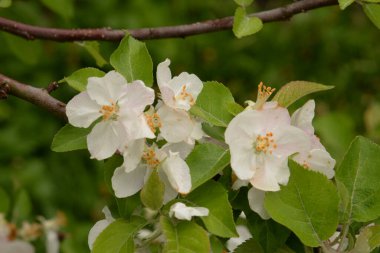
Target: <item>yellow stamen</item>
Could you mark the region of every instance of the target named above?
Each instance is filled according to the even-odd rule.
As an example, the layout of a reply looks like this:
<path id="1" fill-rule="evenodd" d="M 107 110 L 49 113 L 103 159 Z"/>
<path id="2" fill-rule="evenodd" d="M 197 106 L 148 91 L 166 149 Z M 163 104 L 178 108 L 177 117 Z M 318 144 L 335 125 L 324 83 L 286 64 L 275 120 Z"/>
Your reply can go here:
<path id="1" fill-rule="evenodd" d="M 111 105 L 103 105 L 99 111 L 99 112 L 103 114 L 103 121 L 105 121 L 111 119 L 112 119 L 117 116 L 117 114 L 119 110 L 119 108 L 117 104 L 113 102 L 111 102 Z"/>
<path id="2" fill-rule="evenodd" d="M 273 88 L 272 88 L 268 86 L 263 85 L 263 84 L 261 81 L 260 84 L 258 86 L 258 91 L 257 100 L 254 106 L 253 105 L 253 109 L 261 109 L 264 104 L 275 90 L 277 89 Z"/>
<path id="3" fill-rule="evenodd" d="M 153 133 L 155 133 L 157 128 L 161 128 L 162 125 L 161 120 L 158 114 L 156 113 L 151 114 L 148 112 L 146 112 L 145 115 L 146 120 L 148 125 Z"/>
<path id="4" fill-rule="evenodd" d="M 193 94 L 188 93 L 186 89 L 186 84 L 184 84 L 181 89 L 181 92 L 177 95 L 175 97 L 176 100 L 182 100 L 186 101 L 187 100 L 189 102 L 190 106 L 194 105 L 195 103 L 194 99 L 192 95 Z"/>
<path id="5" fill-rule="evenodd" d="M 267 132 L 265 136 L 258 135 L 255 142 L 254 143 L 254 147 L 257 153 L 263 152 L 265 154 L 269 153 L 270 155 L 276 148 L 277 150 L 277 145 L 273 137 L 273 133 L 271 132 Z"/>
<path id="6" fill-rule="evenodd" d="M 147 148 L 143 153 L 142 157 L 148 165 L 153 168 L 157 166 L 160 162 L 156 157 L 156 154 L 153 148 Z"/>

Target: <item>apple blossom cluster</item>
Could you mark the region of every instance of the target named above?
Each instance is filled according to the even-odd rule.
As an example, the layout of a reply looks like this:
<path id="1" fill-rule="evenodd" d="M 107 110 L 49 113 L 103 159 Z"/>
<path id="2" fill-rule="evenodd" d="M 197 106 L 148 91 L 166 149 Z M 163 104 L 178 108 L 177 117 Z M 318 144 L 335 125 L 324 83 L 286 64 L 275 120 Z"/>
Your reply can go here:
<path id="1" fill-rule="evenodd" d="M 45 240 L 45 248 L 47 253 L 59 253 L 60 242 L 59 239 L 59 232 L 60 228 L 66 224 L 66 218 L 63 213 L 58 213 L 56 217 L 52 219 L 48 220 L 42 217 L 38 218 L 39 222 L 30 223 L 26 221 L 23 222 L 21 227 L 19 228 L 14 224 L 7 221 L 5 218 L 4 214 L 0 213 L 0 251 L 3 253 L 34 253 L 35 249 L 32 242 L 42 238 Z"/>
<path id="2" fill-rule="evenodd" d="M 321 173 L 325 175 L 330 179 L 334 176 L 334 171 L 335 161 L 326 150 L 314 133 L 314 129 L 312 125 L 312 120 L 314 116 L 315 102 L 310 100 L 290 116 L 288 110 L 278 105 L 276 101 L 268 102 L 266 101 L 275 90 L 265 86 L 261 83 L 258 88 L 258 95 L 256 103 L 249 101 L 246 109 L 235 117 L 229 124 L 225 133 L 225 138 L 226 142 L 229 146 L 231 154 L 231 166 L 238 179 L 234 183 L 233 188 L 236 189 L 249 183 L 253 186 L 248 193 L 249 204 L 252 210 L 256 212 L 264 219 L 270 218 L 263 206 L 265 191 L 280 191 L 280 185 L 286 185 L 290 175 L 288 164 L 288 158 L 292 159 L 307 169 L 313 170 Z"/>

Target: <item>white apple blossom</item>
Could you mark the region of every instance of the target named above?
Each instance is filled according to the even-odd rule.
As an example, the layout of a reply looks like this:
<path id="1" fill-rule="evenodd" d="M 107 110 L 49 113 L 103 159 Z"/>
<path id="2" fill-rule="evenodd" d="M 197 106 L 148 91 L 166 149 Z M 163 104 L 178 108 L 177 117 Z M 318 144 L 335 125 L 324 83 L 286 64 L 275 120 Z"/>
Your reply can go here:
<path id="1" fill-rule="evenodd" d="M 167 143 L 160 150 L 155 144 L 151 146 L 147 146 L 144 139 L 140 139 L 126 145 L 122 151 L 122 153 L 125 159 L 123 165 L 115 170 L 112 180 L 112 186 L 116 196 L 120 198 L 130 196 L 141 190 L 145 182 L 153 169 L 157 169 L 160 178 L 165 185 L 165 190 L 164 201 L 165 203 L 174 198 L 178 193 L 185 194 L 189 193 L 191 189 L 191 179 L 189 167 L 184 160 L 194 146 L 183 142 L 179 143 Z"/>
<path id="2" fill-rule="evenodd" d="M 116 220 L 113 218 L 111 213 L 108 207 L 106 206 L 105 206 L 102 211 L 105 216 L 105 219 L 101 220 L 100 220 L 97 222 L 95 224 L 91 229 L 89 232 L 88 239 L 88 243 L 90 250 L 92 250 L 94 242 L 101 232 L 112 223 Z"/>
<path id="3" fill-rule="evenodd" d="M 262 219 L 266 220 L 271 218 L 269 214 L 267 212 L 264 206 L 265 195 L 265 191 L 260 190 L 255 188 L 256 187 L 251 187 L 251 188 L 248 192 L 248 200 L 250 208 L 259 215 Z"/>
<path id="4" fill-rule="evenodd" d="M 169 216 L 172 217 L 176 217 L 177 219 L 190 221 L 192 217 L 198 216 L 199 217 L 208 216 L 210 211 L 206 208 L 202 207 L 189 207 L 184 204 L 185 203 L 177 202 L 170 207 Z"/>
<path id="5" fill-rule="evenodd" d="M 246 225 L 237 225 L 236 227 L 239 237 L 233 237 L 228 240 L 227 239 L 226 246 L 229 251 L 230 252 L 234 252 L 234 251 L 239 245 L 243 243 L 247 240 L 251 238 L 252 238 L 252 234 L 249 231 Z"/>
<path id="6" fill-rule="evenodd" d="M 12 230 L 13 228 L 10 224 L 8 224 L 4 217 L 4 214 L 0 213 L 0 252 L 3 253 L 34 253 L 35 251 L 34 247 L 29 243 L 12 237 L 14 237 Z"/>
<path id="7" fill-rule="evenodd" d="M 158 65 L 157 70 L 157 81 L 159 88 L 161 92 L 162 99 L 166 105 L 174 109 L 180 109 L 188 111 L 195 103 L 197 98 L 203 87 L 203 83 L 196 75 L 183 72 L 179 75 L 172 78 L 171 70 L 169 69 L 170 61 L 171 60 L 167 59 Z"/>
<path id="8" fill-rule="evenodd" d="M 154 138 L 154 136 L 146 122 L 143 113 L 146 106 L 152 104 L 154 100 L 154 93 L 153 89 L 146 87 L 143 82 L 138 80 L 128 84 L 124 77 L 115 71 L 110 71 L 103 77 L 91 77 L 88 79 L 87 90 L 78 94 L 67 103 L 66 112 L 70 124 L 74 126 L 87 128 L 95 121 L 99 118 L 103 119 L 95 125 L 91 132 L 87 137 L 88 148 L 92 157 L 101 160 L 110 157 L 127 139 Z"/>
<path id="9" fill-rule="evenodd" d="M 249 180 L 252 185 L 257 189 L 264 191 L 276 191 L 280 190 L 279 184 L 287 184 L 290 173 L 287 165 L 289 156 L 308 148 L 310 144 L 308 136 L 300 129 L 290 125 L 290 116 L 287 110 L 272 103 L 270 103 L 266 108 L 265 101 L 274 90 L 261 85 L 259 87 L 259 93 L 257 101 L 254 108 L 250 110 L 246 110 L 237 115 L 229 124 L 225 133 L 225 139 L 230 148 L 231 158 L 231 166 L 237 177 L 241 180 Z"/>
<path id="10" fill-rule="evenodd" d="M 43 217 L 38 217 L 42 225 L 43 231 L 44 229 L 45 239 L 45 243 L 46 253 L 59 253 L 60 251 L 59 229 L 63 226 L 66 225 L 67 220 L 65 215 L 61 212 L 58 212 L 55 218 L 51 219 L 46 219 Z"/>
<path id="11" fill-rule="evenodd" d="M 314 100 L 310 100 L 294 112 L 291 118 L 291 124 L 303 130 L 308 136 L 310 140 L 311 144 L 310 148 L 302 150 L 297 154 L 293 158 L 296 162 L 300 164 L 305 168 L 319 172 L 324 174 L 330 179 L 334 176 L 335 172 L 334 171 L 335 161 L 326 150 L 324 146 L 320 142 L 318 138 L 314 133 L 314 129 L 312 125 L 312 121 L 314 117 L 315 104 Z"/>

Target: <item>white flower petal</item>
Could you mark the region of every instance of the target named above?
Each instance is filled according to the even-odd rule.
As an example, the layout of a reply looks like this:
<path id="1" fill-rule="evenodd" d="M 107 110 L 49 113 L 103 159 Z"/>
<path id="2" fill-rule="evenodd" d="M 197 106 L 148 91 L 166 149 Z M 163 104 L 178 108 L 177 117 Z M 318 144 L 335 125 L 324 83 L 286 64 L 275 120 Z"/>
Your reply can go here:
<path id="1" fill-rule="evenodd" d="M 166 174 L 171 185 L 178 193 L 185 194 L 189 193 L 191 189 L 191 181 L 190 170 L 188 166 L 185 161 L 181 158 L 180 157 L 178 153 L 171 153 L 171 151 L 169 155 L 162 164 L 162 168 L 163 170 Z"/>
<path id="2" fill-rule="evenodd" d="M 265 191 L 262 191 L 253 187 L 248 191 L 248 200 L 250 208 L 259 215 L 262 219 L 266 220 L 271 218 L 269 214 L 267 212 L 264 207 Z"/>
<path id="3" fill-rule="evenodd" d="M 123 86 L 127 84 L 127 82 L 123 76 L 119 73 L 115 71 L 110 71 L 103 77 L 92 77 L 88 78 L 87 91 L 91 99 L 95 100 L 99 105 L 110 105 L 112 102 L 116 103 L 120 96 L 124 95 L 122 92 Z"/>
<path id="4" fill-rule="evenodd" d="M 169 152 L 175 153 L 179 153 L 180 158 L 181 158 L 184 160 L 191 152 L 194 148 L 194 144 L 189 144 L 185 142 L 179 142 L 177 143 L 168 143 L 164 145 L 161 149 L 161 151 L 165 152 L 167 154 L 171 153 Z"/>
<path id="5" fill-rule="evenodd" d="M 130 141 L 138 139 L 147 138 L 154 138 L 155 136 L 154 134 L 147 123 L 147 122 L 143 114 L 137 115 L 135 113 L 131 112 L 129 114 L 125 114 L 120 116 L 119 120 L 123 125 L 125 129 L 127 134 L 126 138 Z"/>
<path id="6" fill-rule="evenodd" d="M 123 148 L 121 150 L 124 160 L 124 162 L 122 166 L 125 170 L 125 172 L 130 172 L 136 168 L 140 162 L 144 151 L 145 145 L 145 139 L 139 139 L 137 140 L 129 141 L 125 143 Z"/>
<path id="7" fill-rule="evenodd" d="M 241 244 L 252 237 L 252 236 L 247 227 L 243 225 L 238 225 L 237 224 L 236 229 L 239 235 L 239 237 L 235 237 L 231 238 L 226 242 L 226 246 L 229 251 L 230 252 L 234 252 L 235 249 Z"/>
<path id="8" fill-rule="evenodd" d="M 195 101 L 203 88 L 203 83 L 196 75 L 187 73 L 188 72 L 182 72 L 181 74 L 175 77 L 170 81 L 169 85 L 173 90 L 175 94 L 177 94 L 182 91 L 181 90 L 184 85 L 186 86 L 186 91 L 190 94 L 191 94 L 195 103 Z"/>
<path id="9" fill-rule="evenodd" d="M 288 125 L 290 126 L 279 126 L 273 131 L 275 143 L 277 144 L 277 148 L 273 150 L 273 154 L 281 156 L 289 156 L 295 153 L 304 151 L 305 150 L 309 150 L 311 145 L 309 136 L 302 130 L 296 127 Z"/>
<path id="10" fill-rule="evenodd" d="M 154 101 L 155 94 L 153 89 L 145 86 L 143 82 L 139 80 L 134 81 L 130 84 L 123 86 L 123 96 L 119 98 L 120 114 L 123 114 L 123 110 L 132 110 L 136 113 L 142 113 L 146 107 L 146 106 L 151 105 Z"/>
<path id="11" fill-rule="evenodd" d="M 45 241 L 46 247 L 46 253 L 59 253 L 60 244 L 57 231 L 49 230 L 46 233 L 46 243 Z"/>
<path id="12" fill-rule="evenodd" d="M 110 223 L 111 223 L 116 219 L 114 219 L 110 210 L 108 207 L 109 206 L 105 206 L 102 210 L 102 211 L 104 215 L 106 220 Z"/>
<path id="13" fill-rule="evenodd" d="M 192 217 L 197 216 L 208 216 L 209 212 L 210 211 L 206 208 L 202 207 L 188 207 L 184 204 L 180 202 L 177 202 L 170 207 L 169 215 L 170 217 L 174 216 L 178 219 L 183 220 L 191 220 Z"/>
<path id="14" fill-rule="evenodd" d="M 30 243 L 19 240 L 16 240 L 12 241 L 0 241 L 0 247 L 1 253 L 34 253 L 35 251 L 34 247 L 30 244 Z"/>
<path id="15" fill-rule="evenodd" d="M 313 149 L 308 152 L 304 152 L 300 154 L 297 154 L 293 159 L 298 163 L 303 166 L 305 166 L 309 169 L 319 172 L 325 175 L 329 179 L 333 178 L 335 173 L 334 169 L 336 161 L 334 160 L 326 150 L 320 149 Z"/>
<path id="16" fill-rule="evenodd" d="M 88 148 L 92 158 L 96 159 L 101 160 L 105 159 L 113 155 L 118 148 L 119 148 L 121 143 L 125 140 L 126 136 L 125 131 L 123 127 L 119 122 L 113 121 L 103 121 L 95 125 L 91 132 L 87 137 L 87 142 Z"/>
<path id="17" fill-rule="evenodd" d="M 310 135 L 314 135 L 314 129 L 312 125 L 312 121 L 314 117 L 315 104 L 315 100 L 310 100 L 306 103 L 300 108 L 295 111 L 291 117 L 291 124 L 303 130 Z"/>
<path id="18" fill-rule="evenodd" d="M 91 251 L 93 247 L 93 245 L 96 239 L 99 235 L 107 226 L 113 222 L 110 222 L 105 219 L 104 219 L 95 223 L 95 224 L 91 229 L 88 236 L 88 245 Z"/>
<path id="19" fill-rule="evenodd" d="M 113 176 L 111 180 L 112 182 L 112 187 L 115 193 L 115 197 L 122 198 L 127 197 L 133 195 L 143 188 L 145 176 L 147 173 L 147 169 L 145 165 L 140 165 L 134 170 L 128 173 L 125 172 L 124 168 L 120 167 L 116 169 Z"/>
<path id="20" fill-rule="evenodd" d="M 170 63 L 170 61 L 171 60 L 167 59 L 159 64 L 158 63 L 157 70 L 157 82 L 160 89 L 161 89 L 162 86 L 167 86 L 172 77 L 171 72 L 169 67 Z"/>
<path id="21" fill-rule="evenodd" d="M 230 145 L 231 161 L 231 166 L 233 170 L 237 177 L 241 180 L 248 180 L 252 178 L 255 174 L 257 168 L 256 165 L 256 156 L 253 151 L 252 147 L 247 147 L 236 145 Z"/>
<path id="22" fill-rule="evenodd" d="M 234 190 L 237 190 L 241 188 L 242 187 L 248 186 L 249 182 L 249 180 L 244 180 L 236 179 L 231 188 Z"/>
<path id="23" fill-rule="evenodd" d="M 193 121 L 193 129 L 192 131 L 189 139 L 191 139 L 187 141 L 191 143 L 194 143 L 194 140 L 198 140 L 207 135 L 203 132 L 202 127 L 202 122 L 198 121 L 194 119 L 192 119 Z"/>
<path id="24" fill-rule="evenodd" d="M 165 187 L 164 197 L 163 204 L 165 204 L 177 197 L 178 193 L 171 185 L 165 172 L 161 169 L 159 169 L 158 172 L 160 178 L 162 183 L 164 183 Z"/>
<path id="25" fill-rule="evenodd" d="M 176 142 L 186 141 L 191 134 L 193 130 L 193 123 L 191 119 L 189 114 L 185 111 L 172 109 L 168 106 L 164 105 L 158 109 L 157 113 L 160 118 L 162 126 L 160 128 L 161 135 L 166 141 L 175 143 Z"/>
<path id="26" fill-rule="evenodd" d="M 279 184 L 286 184 L 290 175 L 289 169 L 287 165 L 287 157 L 283 158 L 278 158 L 272 155 L 273 156 L 268 156 L 259 164 L 255 174 L 252 180 L 251 179 L 251 184 L 256 188 L 263 191 L 276 191 L 280 190 Z"/>
<path id="27" fill-rule="evenodd" d="M 82 92 L 75 96 L 67 103 L 66 108 L 66 114 L 68 118 L 69 123 L 74 126 L 78 127 L 82 127 L 86 128 L 90 126 L 92 122 L 93 122 L 102 115 L 99 111 L 100 107 L 96 102 L 90 99 L 87 92 Z"/>

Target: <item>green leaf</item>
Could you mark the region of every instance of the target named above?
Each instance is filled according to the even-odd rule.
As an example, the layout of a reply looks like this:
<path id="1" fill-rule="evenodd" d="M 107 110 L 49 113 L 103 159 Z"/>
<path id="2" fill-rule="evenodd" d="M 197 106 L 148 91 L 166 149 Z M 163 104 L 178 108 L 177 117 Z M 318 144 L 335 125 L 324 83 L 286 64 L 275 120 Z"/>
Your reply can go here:
<path id="1" fill-rule="evenodd" d="M 356 1 L 354 0 L 338 0 L 340 9 L 343 10 Z"/>
<path id="2" fill-rule="evenodd" d="M 147 207 L 153 210 L 157 210 L 161 208 L 163 202 L 165 187 L 164 183 L 161 181 L 159 176 L 157 170 L 153 170 L 149 178 L 143 187 L 140 194 L 142 203 Z"/>
<path id="3" fill-rule="evenodd" d="M 187 158 L 186 161 L 189 167 L 192 181 L 192 189 L 195 189 L 199 186 L 207 181 L 213 177 L 221 171 L 228 165 L 230 161 L 230 157 L 229 150 L 226 150 L 214 144 L 208 143 L 197 145 Z"/>
<path id="4" fill-rule="evenodd" d="M 90 77 L 102 77 L 106 74 L 104 72 L 98 69 L 89 67 L 87 68 L 83 68 L 76 71 L 69 76 L 64 78 L 63 80 L 68 83 L 68 85 L 80 92 L 85 91 L 87 86 L 89 76 Z"/>
<path id="5" fill-rule="evenodd" d="M 43 50 L 42 43 L 41 41 L 34 41 L 26 40 L 23 38 L 14 35 L 8 34 L 3 34 L 3 35 L 7 44 L 11 52 L 20 60 L 24 63 L 30 65 L 35 65 L 39 62 L 42 55 Z"/>
<path id="6" fill-rule="evenodd" d="M 9 197 L 5 191 L 1 188 L 0 189 L 0 213 L 6 214 L 8 212 L 10 204 L 10 200 Z"/>
<path id="7" fill-rule="evenodd" d="M 288 185 L 281 187 L 281 190 L 277 192 L 267 192 L 265 200 L 265 208 L 274 220 L 292 230 L 306 246 L 316 247 L 321 245 L 323 241 L 329 238 L 335 231 L 338 224 L 338 210 L 339 198 L 335 187 L 332 182 L 327 179 L 324 175 L 303 168 L 294 162 L 290 161 L 290 168 L 291 174 Z"/>
<path id="8" fill-rule="evenodd" d="M 86 41 L 84 42 L 77 42 L 76 44 L 86 49 L 87 52 L 95 59 L 97 66 L 102 67 L 108 63 L 101 54 L 100 51 L 99 42 L 95 41 Z"/>
<path id="9" fill-rule="evenodd" d="M 42 3 L 48 8 L 52 11 L 59 15 L 66 20 L 72 18 L 74 14 L 74 9 L 73 0 L 41 0 Z"/>
<path id="10" fill-rule="evenodd" d="M 235 102 L 227 104 L 227 108 L 228 112 L 235 116 L 240 113 L 244 110 L 244 106 L 243 108 L 240 104 L 238 104 Z"/>
<path id="11" fill-rule="evenodd" d="M 226 250 L 222 242 L 215 236 L 211 235 L 210 238 L 211 252 L 214 253 L 225 253 L 226 251 Z"/>
<path id="12" fill-rule="evenodd" d="M 135 251 L 134 243 L 133 239 L 135 234 L 146 225 L 146 221 L 142 217 L 133 216 L 129 221 L 122 219 L 117 220 L 112 223 L 104 230 L 100 234 L 95 241 L 93 247 L 92 253 L 134 253 Z"/>
<path id="13" fill-rule="evenodd" d="M 343 220 L 348 222 L 352 221 L 365 222 L 373 220 L 380 216 L 380 172 L 379 168 L 380 160 L 380 147 L 371 141 L 363 137 L 356 137 L 351 144 L 348 150 L 336 172 L 335 178 L 337 183 L 338 189 L 342 202 L 342 210 Z"/>
<path id="14" fill-rule="evenodd" d="M 251 17 L 247 16 L 244 8 L 240 7 L 238 7 L 235 12 L 233 26 L 233 32 L 237 38 L 241 38 L 256 33 L 262 29 L 263 28 L 263 24 L 261 20 L 257 17 Z"/>
<path id="15" fill-rule="evenodd" d="M 264 251 L 258 242 L 253 238 L 251 238 L 240 245 L 235 249 L 234 253 L 264 253 Z"/>
<path id="16" fill-rule="evenodd" d="M 166 238 L 166 243 L 163 250 L 164 253 L 210 253 L 210 244 L 208 236 L 205 230 L 198 225 L 194 222 L 190 221 L 183 221 L 176 224 L 173 224 L 170 219 L 169 219 L 161 215 L 160 222 L 161 226 L 164 234 Z"/>
<path id="17" fill-rule="evenodd" d="M 367 16 L 378 29 L 380 29 L 380 5 L 378 4 L 363 4 L 363 9 L 365 13 Z"/>
<path id="18" fill-rule="evenodd" d="M 272 100 L 277 101 L 280 106 L 287 107 L 289 106 L 297 100 L 309 94 L 320 91 L 328 90 L 333 88 L 335 86 L 328 86 L 317 83 L 304 81 L 292 81 L 281 87 Z"/>
<path id="19" fill-rule="evenodd" d="M 202 129 L 206 134 L 215 139 L 222 142 L 223 143 L 225 142 L 224 135 L 226 129 L 223 127 L 219 127 L 213 126 L 208 123 L 202 123 Z"/>
<path id="20" fill-rule="evenodd" d="M 0 8 L 7 8 L 11 6 L 12 4 L 12 0 L 0 0 Z"/>
<path id="21" fill-rule="evenodd" d="M 248 6 L 252 4 L 254 0 L 234 0 L 236 4 L 237 4 L 244 7 Z"/>
<path id="22" fill-rule="evenodd" d="M 17 195 L 13 209 L 13 214 L 12 212 L 13 218 L 13 220 L 22 221 L 27 220 L 29 217 L 31 213 L 32 206 L 30 198 L 28 193 L 26 190 L 22 189 Z"/>
<path id="23" fill-rule="evenodd" d="M 153 80 L 153 63 L 150 55 L 146 47 L 145 43 L 139 41 L 128 35 L 124 37 L 119 46 L 112 54 L 110 58 L 110 62 L 113 67 L 126 78 L 129 83 L 135 80 L 141 80 L 148 86 L 152 86 Z"/>
<path id="24" fill-rule="evenodd" d="M 86 136 L 90 133 L 91 129 L 91 127 L 87 128 L 77 128 L 69 124 L 67 124 L 59 130 L 54 137 L 52 142 L 51 149 L 56 152 L 64 152 L 83 149 L 87 149 L 87 141 Z"/>
<path id="25" fill-rule="evenodd" d="M 203 88 L 196 101 L 196 105 L 193 106 L 190 111 L 193 114 L 201 118 L 207 122 L 216 126 L 226 127 L 233 117 L 233 115 L 228 112 L 228 106 L 235 102 L 233 97 L 229 89 L 222 84 L 214 81 L 210 82 L 205 82 Z"/>
<path id="26" fill-rule="evenodd" d="M 370 234 L 368 242 L 369 242 L 370 249 L 371 251 L 380 246 L 380 227 L 379 225 L 375 225 L 373 226 L 369 226 L 365 228 L 365 230 L 369 230 L 371 234 Z"/>
<path id="27" fill-rule="evenodd" d="M 232 208 L 228 200 L 228 196 L 227 192 L 224 187 L 220 184 L 214 181 L 209 181 L 209 182 L 200 187 L 192 192 L 186 197 L 185 201 L 192 206 L 197 207 L 204 207 L 209 209 L 209 215 L 207 216 L 200 217 L 204 223 L 208 231 L 218 236 L 227 238 L 230 237 L 237 237 L 238 235 L 236 231 L 235 224 L 233 219 Z"/>

